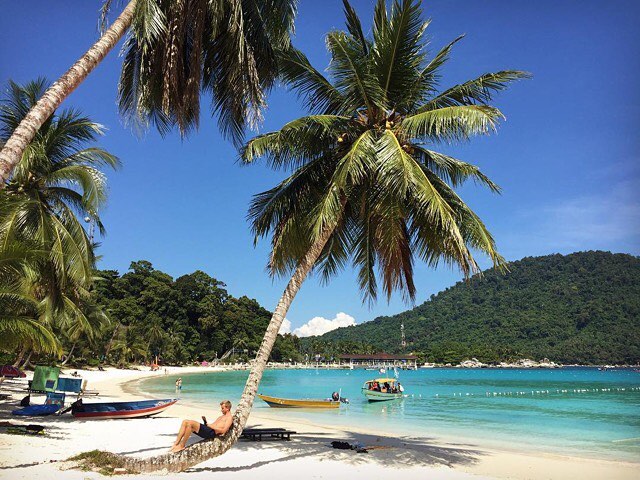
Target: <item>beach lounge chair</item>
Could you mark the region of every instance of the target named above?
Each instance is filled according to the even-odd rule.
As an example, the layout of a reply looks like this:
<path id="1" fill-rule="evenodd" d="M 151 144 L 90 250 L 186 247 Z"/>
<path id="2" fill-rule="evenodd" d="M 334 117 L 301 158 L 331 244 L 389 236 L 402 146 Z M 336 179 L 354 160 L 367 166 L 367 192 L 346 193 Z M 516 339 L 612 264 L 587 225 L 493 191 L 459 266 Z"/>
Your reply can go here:
<path id="1" fill-rule="evenodd" d="M 241 437 L 249 440 L 256 441 L 263 441 L 263 436 L 267 439 L 274 439 L 290 441 L 290 436 L 298 432 L 288 430 L 283 428 L 248 428 L 243 431 Z"/>
<path id="2" fill-rule="evenodd" d="M 80 394 L 82 391 L 82 384 L 83 380 L 80 378 L 71 378 L 60 377 L 58 380 L 57 391 Z"/>
<path id="3" fill-rule="evenodd" d="M 36 366 L 34 373 L 33 379 L 29 384 L 28 390 L 32 392 L 56 392 L 60 370 L 58 367 Z"/>

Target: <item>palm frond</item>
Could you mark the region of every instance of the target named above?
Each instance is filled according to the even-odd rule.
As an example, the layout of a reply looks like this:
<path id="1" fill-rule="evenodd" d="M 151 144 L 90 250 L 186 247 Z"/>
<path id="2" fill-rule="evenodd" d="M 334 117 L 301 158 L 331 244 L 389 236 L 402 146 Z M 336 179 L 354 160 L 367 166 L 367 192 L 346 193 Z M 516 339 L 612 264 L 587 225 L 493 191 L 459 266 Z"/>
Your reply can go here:
<path id="1" fill-rule="evenodd" d="M 211 106 L 223 134 L 238 143 L 242 137 L 246 126 L 255 126 L 261 119 L 261 110 L 265 104 L 265 94 L 271 87 L 277 74 L 276 49 L 288 49 L 296 9 L 294 0 L 241 1 L 237 0 L 187 0 L 172 2 L 159 2 L 152 0 L 140 0 L 136 6 L 131 33 L 124 46 L 124 59 L 119 88 L 119 104 L 122 115 L 138 130 L 154 124 L 163 135 L 176 125 L 183 136 L 198 127 L 200 115 L 200 99 L 203 92 L 211 94 Z"/>
<path id="2" fill-rule="evenodd" d="M 347 0 L 343 0 L 343 5 L 346 21 L 346 25 L 349 32 L 360 44 L 364 55 L 368 54 L 370 46 L 369 43 L 364 35 L 359 17 L 353 8 Z"/>
<path id="3" fill-rule="evenodd" d="M 384 93 L 385 102 L 389 109 L 394 109 L 398 104 L 402 104 L 406 96 L 406 91 L 415 83 L 417 75 L 424 59 L 423 46 L 423 35 L 430 21 L 422 22 L 420 4 L 412 0 L 394 1 L 391 10 L 391 14 L 387 19 L 383 29 L 377 26 L 374 32 L 374 43 L 372 63 L 378 78 L 378 82 Z"/>
<path id="4" fill-rule="evenodd" d="M 494 131 L 503 116 L 499 109 L 488 105 L 494 94 L 528 73 L 513 70 L 488 74 L 437 94 L 440 71 L 461 36 L 444 46 L 429 62 L 425 56 L 427 22 L 421 20 L 420 3 L 415 0 L 395 0 L 388 12 L 385 0 L 378 0 L 374 10 L 372 41 L 365 36 L 358 16 L 347 0 L 343 0 L 348 32 L 333 31 L 325 39 L 331 56 L 328 80 L 313 67 L 304 55 L 293 48 L 280 53 L 281 79 L 295 90 L 313 115 L 290 122 L 280 130 L 255 137 L 240 152 L 244 164 L 264 157 L 270 167 L 292 169 L 293 173 L 274 188 L 254 196 L 249 213 L 255 238 L 271 235 L 270 274 L 288 273 L 322 245 L 315 267 L 326 282 L 352 260 L 365 303 L 375 301 L 379 283 L 388 299 L 394 291 L 400 291 L 407 302 L 414 301 L 416 293 L 413 272 L 415 258 L 435 267 L 441 262 L 458 267 L 466 277 L 479 271 L 473 252 L 479 251 L 489 256 L 498 268 L 503 263 L 490 232 L 475 214 L 453 190 L 469 179 L 498 193 L 500 189 L 478 167 L 433 150 L 429 144 L 459 142 Z"/>
<path id="5" fill-rule="evenodd" d="M 435 97 L 416 110 L 420 113 L 445 107 L 473 105 L 479 104 L 483 105 L 493 100 L 493 95 L 497 92 L 504 90 L 514 81 L 531 78 L 531 74 L 527 72 L 514 70 L 507 70 L 494 73 L 488 73 L 476 78 L 450 88 Z"/>
<path id="6" fill-rule="evenodd" d="M 335 228 L 342 218 L 346 201 L 346 193 L 349 183 L 359 184 L 365 175 L 376 163 L 376 142 L 372 131 L 367 130 L 352 144 L 350 149 L 337 163 L 331 179 L 324 188 L 324 192 L 311 213 L 312 228 L 314 239 L 320 237 L 323 231 L 328 228 Z"/>
<path id="7" fill-rule="evenodd" d="M 354 111 L 364 107 L 369 115 L 373 116 L 380 105 L 385 105 L 384 91 L 373 74 L 370 63 L 360 53 L 361 49 L 357 41 L 343 32 L 333 31 L 328 34 L 326 38 L 327 46 L 332 56 L 332 60 L 329 69 L 334 79 L 335 88 L 340 92 L 343 98 L 343 110 Z"/>
<path id="8" fill-rule="evenodd" d="M 299 97 L 303 98 L 306 107 L 311 113 L 340 114 L 345 111 L 342 107 L 345 101 L 341 93 L 318 71 L 311 65 L 307 57 L 300 51 L 292 47 L 284 51 L 279 52 L 278 59 L 280 71 L 280 77 L 284 83 L 297 91 Z"/>
<path id="9" fill-rule="evenodd" d="M 506 118 L 497 108 L 484 105 L 465 105 L 439 108 L 434 110 L 427 110 L 404 118 L 401 123 L 401 129 L 409 138 L 426 139 L 435 143 L 446 142 L 465 141 L 476 135 L 484 135 L 496 130 L 499 120 Z"/>
<path id="10" fill-rule="evenodd" d="M 480 170 L 477 166 L 464 162 L 447 155 L 418 146 L 412 145 L 411 149 L 414 149 L 424 165 L 432 172 L 436 174 L 439 178 L 443 178 L 450 182 L 453 187 L 461 186 L 467 179 L 471 178 L 478 184 L 486 186 L 495 193 L 500 193 L 500 187 L 494 183 L 485 175 Z"/>
<path id="11" fill-rule="evenodd" d="M 47 354 L 61 354 L 61 345 L 48 327 L 29 317 L 13 316 L 15 315 L 7 316 L 4 313 L 0 315 L 0 350 L 11 352 L 21 345 L 28 345 L 36 351 Z"/>
<path id="12" fill-rule="evenodd" d="M 455 39 L 440 50 L 415 77 L 412 84 L 407 87 L 402 101 L 397 104 L 397 110 L 404 113 L 414 111 L 417 105 L 421 105 L 427 101 L 429 97 L 435 93 L 441 76 L 439 70 L 448 60 L 453 46 L 459 41 L 463 39 L 465 35 L 460 35 Z"/>
<path id="13" fill-rule="evenodd" d="M 264 157 L 272 168 L 296 168 L 302 165 L 307 161 L 327 151 L 338 142 L 338 139 L 342 133 L 349 130 L 350 118 L 332 115 L 312 115 L 289 122 L 279 131 L 260 135 L 248 142 L 240 151 L 240 160 L 247 165 L 258 158 Z"/>

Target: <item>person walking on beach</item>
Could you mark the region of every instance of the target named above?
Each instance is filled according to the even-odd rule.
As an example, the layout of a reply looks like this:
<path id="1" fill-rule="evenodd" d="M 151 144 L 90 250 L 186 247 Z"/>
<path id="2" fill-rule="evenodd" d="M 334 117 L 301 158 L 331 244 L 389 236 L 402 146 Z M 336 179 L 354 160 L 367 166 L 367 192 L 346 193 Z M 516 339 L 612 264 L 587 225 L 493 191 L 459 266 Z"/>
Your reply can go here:
<path id="1" fill-rule="evenodd" d="M 213 422 L 208 424 L 203 416 L 203 423 L 191 420 L 183 420 L 175 442 L 169 451 L 175 453 L 184 449 L 187 441 L 191 434 L 194 433 L 204 439 L 211 439 L 218 435 L 225 435 L 232 425 L 231 403 L 228 399 L 220 403 L 222 415 Z"/>

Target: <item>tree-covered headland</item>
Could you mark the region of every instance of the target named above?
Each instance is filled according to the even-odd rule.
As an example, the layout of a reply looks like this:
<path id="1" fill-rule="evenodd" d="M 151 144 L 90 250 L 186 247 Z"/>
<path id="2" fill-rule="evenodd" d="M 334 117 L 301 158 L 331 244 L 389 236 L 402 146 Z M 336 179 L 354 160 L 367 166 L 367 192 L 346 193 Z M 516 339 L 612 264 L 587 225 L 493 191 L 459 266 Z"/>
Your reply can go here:
<path id="1" fill-rule="evenodd" d="M 420 306 L 394 316 L 377 318 L 370 322 L 329 332 L 315 341 L 333 342 L 366 339 L 378 349 L 396 353 L 401 352 L 400 325 L 404 323 L 408 351 L 418 353 L 430 362 L 455 363 L 474 357 L 484 362 L 494 362 L 524 358 L 542 359 L 546 357 L 557 362 L 588 364 L 637 364 L 640 360 L 640 257 L 597 251 L 588 251 L 563 256 L 559 254 L 539 257 L 528 257 L 510 264 L 507 274 L 488 270 L 468 281 L 462 281 L 430 298 Z"/>

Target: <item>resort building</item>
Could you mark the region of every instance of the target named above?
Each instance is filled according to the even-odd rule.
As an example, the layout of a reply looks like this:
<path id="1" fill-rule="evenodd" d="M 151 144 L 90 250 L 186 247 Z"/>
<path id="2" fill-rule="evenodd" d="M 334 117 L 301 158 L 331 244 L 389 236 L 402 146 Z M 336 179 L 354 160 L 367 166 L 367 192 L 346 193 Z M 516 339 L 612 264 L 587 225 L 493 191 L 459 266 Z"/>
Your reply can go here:
<path id="1" fill-rule="evenodd" d="M 378 353 L 371 355 L 358 355 L 354 354 L 340 355 L 339 360 L 341 366 L 348 366 L 351 368 L 370 368 L 393 367 L 417 369 L 418 356 L 408 354 L 398 355 L 394 355 L 383 353 Z"/>

